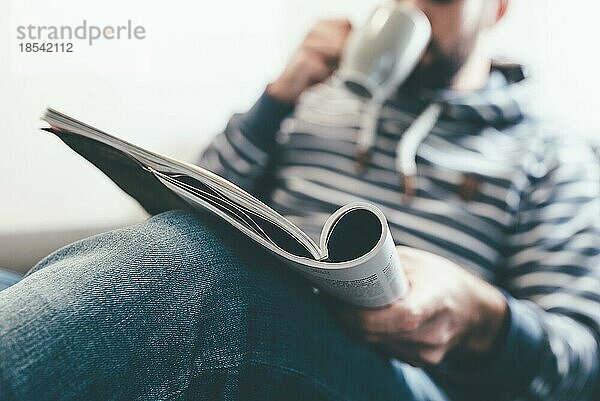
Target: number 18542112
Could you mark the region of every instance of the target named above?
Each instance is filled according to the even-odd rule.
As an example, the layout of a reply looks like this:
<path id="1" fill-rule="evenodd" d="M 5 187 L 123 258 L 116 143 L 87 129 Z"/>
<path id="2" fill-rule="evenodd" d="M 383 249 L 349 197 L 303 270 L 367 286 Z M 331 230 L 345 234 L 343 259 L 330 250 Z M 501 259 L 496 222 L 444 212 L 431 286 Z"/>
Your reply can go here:
<path id="1" fill-rule="evenodd" d="M 19 43 L 19 48 L 20 52 L 25 53 L 36 53 L 40 52 L 51 53 L 73 53 L 73 43 L 66 42 L 64 43 L 57 43 L 49 42 L 45 43 L 29 42 L 24 43 Z"/>

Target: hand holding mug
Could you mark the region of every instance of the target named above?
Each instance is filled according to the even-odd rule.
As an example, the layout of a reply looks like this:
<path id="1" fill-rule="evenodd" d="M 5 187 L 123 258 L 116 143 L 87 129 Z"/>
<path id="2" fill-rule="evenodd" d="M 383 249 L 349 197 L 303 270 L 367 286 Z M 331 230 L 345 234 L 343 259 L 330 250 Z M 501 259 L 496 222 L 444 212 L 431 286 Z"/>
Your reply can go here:
<path id="1" fill-rule="evenodd" d="M 307 35 L 301 45 L 292 57 L 281 76 L 267 87 L 267 92 L 278 101 L 289 103 L 294 103 L 305 89 L 328 78 L 338 67 L 348 37 L 352 28 L 349 19 L 333 19 L 331 20 L 323 20 L 316 23 Z"/>

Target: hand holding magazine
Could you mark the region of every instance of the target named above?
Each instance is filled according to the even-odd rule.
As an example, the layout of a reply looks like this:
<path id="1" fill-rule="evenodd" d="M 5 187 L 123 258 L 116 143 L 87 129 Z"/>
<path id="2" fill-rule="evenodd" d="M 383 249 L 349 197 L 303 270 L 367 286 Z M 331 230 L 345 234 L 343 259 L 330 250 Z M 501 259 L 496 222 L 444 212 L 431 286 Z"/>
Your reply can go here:
<path id="1" fill-rule="evenodd" d="M 178 208 L 188 208 L 208 211 L 221 218 L 284 261 L 290 267 L 304 275 L 320 289 L 347 302 L 364 307 L 378 307 L 386 305 L 403 296 L 408 286 L 385 216 L 376 206 L 367 203 L 355 202 L 342 207 L 330 216 L 324 225 L 318 245 L 299 228 L 255 197 L 221 177 L 203 168 L 148 151 L 96 129 L 52 109 L 48 109 L 43 118 L 51 127 L 43 130 L 55 134 L 70 147 L 101 170 L 122 189 L 135 199 L 151 214 Z"/>

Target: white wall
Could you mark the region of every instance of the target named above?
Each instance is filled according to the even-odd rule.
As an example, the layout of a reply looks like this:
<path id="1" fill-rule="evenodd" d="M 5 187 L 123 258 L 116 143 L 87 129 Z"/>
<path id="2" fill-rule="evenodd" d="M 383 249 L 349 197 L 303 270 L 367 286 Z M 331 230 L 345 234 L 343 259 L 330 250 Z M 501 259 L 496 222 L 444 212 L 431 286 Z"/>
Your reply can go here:
<path id="1" fill-rule="evenodd" d="M 5 0 L 0 3 L 0 186 L 0 234 L 35 232 L 69 228 L 112 226 L 144 217 L 136 205 L 111 185 L 108 180 L 69 151 L 55 139 L 38 131 L 39 117 L 46 106 L 52 106 L 141 145 L 189 160 L 207 140 L 221 129 L 232 112 L 247 108 L 269 80 L 275 77 L 312 23 L 319 17 L 347 15 L 358 25 L 378 0 L 267 0 L 212 2 L 194 0 L 126 2 L 114 0 L 98 2 L 76 0 Z M 600 131 L 600 120 L 596 116 L 600 104 L 595 93 L 600 87 L 600 75 L 596 72 L 600 59 L 594 42 L 600 35 L 599 23 L 600 4 L 593 0 L 572 0 L 568 2 L 541 0 L 514 1 L 514 9 L 494 38 L 496 52 L 517 56 L 529 63 L 540 84 L 540 100 L 559 118 L 568 122 L 577 134 L 592 135 Z M 15 63 L 11 28 L 24 10 L 30 10 L 32 20 L 43 21 L 50 9 L 66 21 L 82 19 L 120 22 L 127 18 L 143 22 L 147 31 L 147 40 L 132 52 L 122 51 L 118 57 L 101 48 L 92 57 L 103 56 L 120 68 L 110 73 L 102 73 L 90 66 L 90 58 L 72 58 L 67 72 L 49 73 L 23 73 L 21 58 Z M 51 64 L 36 63 L 33 69 L 42 71 Z M 61 9 L 67 3 L 71 9 Z"/>
<path id="2" fill-rule="evenodd" d="M 79 9 L 60 9 L 62 4 L 77 5 L 73 0 L 48 1 L 42 0 L 13 0 L 0 2 L 0 87 L 0 187 L 4 195 L 0 200 L 0 233 L 39 231 L 87 226 L 108 226 L 143 217 L 135 204 L 113 187 L 106 178 L 69 151 L 54 138 L 39 131 L 39 117 L 48 105 L 141 145 L 189 159 L 196 155 L 204 142 L 221 129 L 233 111 L 246 109 L 267 82 L 284 64 L 282 49 L 284 25 L 287 18 L 284 3 L 278 0 L 215 2 L 208 3 L 191 0 L 168 2 L 144 2 L 138 14 L 134 9 L 122 10 L 123 1 L 79 2 Z M 113 59 L 126 73 L 98 73 L 88 59 L 76 53 L 68 64 L 54 63 L 50 57 L 46 67 L 43 61 L 36 65 L 39 70 L 54 69 L 57 73 L 20 73 L 8 55 L 13 45 L 9 39 L 15 35 L 9 29 L 18 6 L 37 16 L 44 14 L 49 5 L 69 21 L 96 20 L 98 8 L 115 11 L 115 16 L 107 21 L 143 20 L 148 32 L 143 55 L 150 59 L 150 65 L 137 71 L 128 71 L 127 66 L 136 59 Z M 95 57 L 113 57 L 113 53 L 100 49 Z M 62 17 L 53 24 L 64 24 Z M 28 19 L 17 24 L 28 24 Z"/>
<path id="3" fill-rule="evenodd" d="M 497 29 L 491 45 L 494 53 L 510 56 L 526 64 L 529 68 L 533 79 L 537 81 L 536 100 L 547 114 L 569 128 L 570 134 L 600 138 L 600 119 L 598 115 L 600 103 L 597 93 L 600 89 L 600 54 L 597 41 L 600 36 L 600 2 L 593 0 L 571 0 L 567 1 L 541 0 L 512 0 L 512 6 L 506 19 Z"/>

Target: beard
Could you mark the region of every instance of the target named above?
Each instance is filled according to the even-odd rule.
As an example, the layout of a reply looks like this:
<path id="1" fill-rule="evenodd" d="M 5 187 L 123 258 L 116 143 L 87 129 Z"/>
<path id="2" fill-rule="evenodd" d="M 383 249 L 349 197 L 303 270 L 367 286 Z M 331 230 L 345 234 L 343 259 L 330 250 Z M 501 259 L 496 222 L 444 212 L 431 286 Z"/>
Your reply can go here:
<path id="1" fill-rule="evenodd" d="M 409 76 L 403 85 L 405 88 L 416 89 L 424 88 L 429 89 L 442 89 L 450 87 L 457 74 L 466 63 L 475 46 L 476 34 L 472 37 L 462 40 L 449 51 L 442 50 L 438 42 L 434 39 L 432 39 L 426 50 L 422 59 Z"/>

